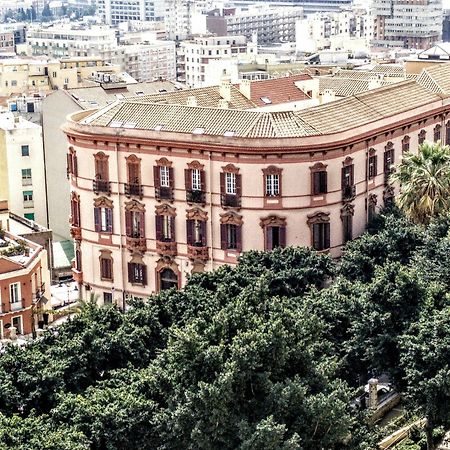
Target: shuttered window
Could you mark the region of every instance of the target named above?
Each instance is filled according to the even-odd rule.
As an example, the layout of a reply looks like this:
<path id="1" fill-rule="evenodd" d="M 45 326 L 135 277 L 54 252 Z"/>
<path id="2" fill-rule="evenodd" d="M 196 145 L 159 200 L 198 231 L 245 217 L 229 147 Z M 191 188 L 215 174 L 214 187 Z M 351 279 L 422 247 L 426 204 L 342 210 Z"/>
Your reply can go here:
<path id="1" fill-rule="evenodd" d="M 113 212 L 111 208 L 102 207 L 94 208 L 95 231 L 99 232 L 112 233 L 113 231 Z"/>
<path id="2" fill-rule="evenodd" d="M 284 248 L 286 245 L 286 228 L 283 226 L 269 226 L 265 228 L 265 236 L 266 240 L 265 245 L 265 249 L 268 251 L 272 250 L 278 247 Z"/>
<path id="3" fill-rule="evenodd" d="M 128 280 L 130 283 L 146 285 L 147 283 L 147 268 L 145 265 L 137 263 L 128 263 Z"/>
<path id="4" fill-rule="evenodd" d="M 101 257 L 100 260 L 100 265 L 101 279 L 104 280 L 113 280 L 113 272 L 112 259 L 108 257 Z"/>
<path id="5" fill-rule="evenodd" d="M 206 239 L 206 221 L 188 219 L 186 222 L 187 240 L 188 245 L 197 246 L 207 246 Z"/>
<path id="6" fill-rule="evenodd" d="M 312 225 L 313 229 L 313 245 L 314 249 L 318 250 L 322 250 L 330 248 L 330 223 L 316 223 Z"/>
<path id="7" fill-rule="evenodd" d="M 327 192 L 327 172 L 325 171 L 317 171 L 312 173 L 313 179 L 313 195 L 319 195 L 326 194 Z"/>
<path id="8" fill-rule="evenodd" d="M 242 226 L 233 224 L 221 224 L 221 248 L 224 250 L 231 250 L 242 251 Z"/>

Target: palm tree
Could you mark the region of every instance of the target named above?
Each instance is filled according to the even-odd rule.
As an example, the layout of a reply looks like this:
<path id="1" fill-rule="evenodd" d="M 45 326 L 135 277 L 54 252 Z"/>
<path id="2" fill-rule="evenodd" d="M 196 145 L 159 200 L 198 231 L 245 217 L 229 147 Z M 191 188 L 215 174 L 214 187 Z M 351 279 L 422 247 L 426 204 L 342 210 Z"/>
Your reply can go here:
<path id="1" fill-rule="evenodd" d="M 398 207 L 413 221 L 418 224 L 428 224 L 432 218 L 450 211 L 450 147 L 444 146 L 439 142 L 435 143 L 426 142 L 419 147 L 418 155 L 407 153 L 390 178 L 390 182 L 399 182 L 401 191 L 396 200 Z"/>

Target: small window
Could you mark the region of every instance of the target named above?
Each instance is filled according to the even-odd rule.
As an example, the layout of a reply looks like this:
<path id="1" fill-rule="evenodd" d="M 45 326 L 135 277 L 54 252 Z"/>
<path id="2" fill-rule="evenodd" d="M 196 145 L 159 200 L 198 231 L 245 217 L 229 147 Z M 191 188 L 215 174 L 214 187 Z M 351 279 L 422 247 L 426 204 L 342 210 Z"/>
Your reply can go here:
<path id="1" fill-rule="evenodd" d="M 170 187 L 170 176 L 169 167 L 165 166 L 161 166 L 160 169 L 160 186 L 163 187 Z"/>
<path id="2" fill-rule="evenodd" d="M 314 223 L 313 226 L 313 245 L 314 249 L 319 250 L 324 250 L 330 247 L 330 223 Z"/>
<path id="3" fill-rule="evenodd" d="M 313 172 L 313 195 L 322 195 L 327 193 L 327 173 L 324 169 L 319 171 Z"/>
<path id="4" fill-rule="evenodd" d="M 371 179 L 375 178 L 377 174 L 377 156 L 375 155 L 369 157 L 368 168 L 368 178 Z"/>
<path id="5" fill-rule="evenodd" d="M 100 265 L 101 279 L 104 280 L 113 280 L 113 270 L 112 261 L 111 257 L 101 257 L 100 260 Z"/>
<path id="6" fill-rule="evenodd" d="M 32 202 L 33 200 L 33 191 L 23 191 L 23 201 L 26 202 Z"/>
<path id="7" fill-rule="evenodd" d="M 269 174 L 267 175 L 266 176 L 266 196 L 272 197 L 276 197 L 279 196 L 280 192 L 279 187 L 279 180 L 280 176 L 277 174 Z"/>
<path id="8" fill-rule="evenodd" d="M 191 176 L 192 190 L 199 191 L 203 190 L 202 189 L 201 182 L 201 171 L 198 169 L 192 169 L 191 172 Z"/>
<path id="9" fill-rule="evenodd" d="M 17 332 L 17 334 L 24 334 L 22 316 L 17 316 L 12 318 L 12 326 L 16 328 Z"/>
<path id="10" fill-rule="evenodd" d="M 130 283 L 146 285 L 147 281 L 147 273 L 146 269 L 147 269 L 145 265 L 138 263 L 128 263 L 128 279 Z"/>
<path id="11" fill-rule="evenodd" d="M 31 185 L 32 183 L 31 169 L 22 169 L 21 174 L 22 172 L 22 184 L 23 186 L 27 185 Z"/>
<path id="12" fill-rule="evenodd" d="M 236 195 L 236 174 L 232 173 L 227 173 L 226 172 L 225 177 L 226 185 L 225 183 L 226 190 L 226 194 Z"/>
<path id="13" fill-rule="evenodd" d="M 112 304 L 113 302 L 112 293 L 108 292 L 104 292 L 103 295 L 104 304 Z"/>
<path id="14" fill-rule="evenodd" d="M 22 145 L 21 148 L 21 152 L 22 156 L 29 156 L 29 146 L 27 145 Z"/>
<path id="15" fill-rule="evenodd" d="M 20 283 L 13 283 L 8 287 L 10 287 L 9 292 L 10 290 L 10 299 L 11 307 L 16 306 L 20 303 L 21 303 L 21 296 Z"/>

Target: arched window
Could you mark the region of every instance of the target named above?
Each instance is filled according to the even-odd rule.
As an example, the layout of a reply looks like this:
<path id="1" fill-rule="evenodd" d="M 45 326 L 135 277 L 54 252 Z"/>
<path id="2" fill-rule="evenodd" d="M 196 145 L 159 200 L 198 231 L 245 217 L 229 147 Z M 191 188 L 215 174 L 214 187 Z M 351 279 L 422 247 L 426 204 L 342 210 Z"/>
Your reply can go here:
<path id="1" fill-rule="evenodd" d="M 421 130 L 418 135 L 418 144 L 420 145 L 424 143 L 426 138 L 426 132 L 425 130 Z"/>
<path id="2" fill-rule="evenodd" d="M 100 152 L 94 155 L 95 163 L 95 174 L 93 182 L 93 189 L 95 193 L 101 193 L 99 192 L 110 194 L 109 171 L 108 156 L 103 153 L 104 152 Z"/>
<path id="3" fill-rule="evenodd" d="M 341 210 L 342 229 L 343 235 L 343 239 L 342 243 L 344 244 L 349 241 L 353 239 L 353 223 L 354 209 L 354 205 L 347 203 Z"/>
<path id="4" fill-rule="evenodd" d="M 72 192 L 71 197 L 71 215 L 70 222 L 73 227 L 79 227 L 81 226 L 80 221 L 80 196 L 74 192 Z"/>
<path id="5" fill-rule="evenodd" d="M 402 140 L 402 152 L 403 154 L 410 151 L 410 137 L 408 136 L 404 136 L 404 137 Z"/>
<path id="6" fill-rule="evenodd" d="M 69 178 L 69 175 L 78 176 L 77 158 L 75 149 L 73 147 L 69 147 L 69 150 L 67 156 L 67 175 Z"/>
<path id="7" fill-rule="evenodd" d="M 322 212 L 318 212 L 308 216 L 307 222 L 310 227 L 312 236 L 312 245 L 314 249 L 319 250 L 324 250 L 330 248 L 330 222 L 329 213 Z"/>
<path id="8" fill-rule="evenodd" d="M 242 181 L 241 176 L 239 173 L 239 168 L 231 164 L 226 165 L 228 166 L 222 167 L 222 171 L 220 174 L 221 202 L 222 207 L 234 207 L 239 208 L 241 203 L 242 187 Z"/>
<path id="9" fill-rule="evenodd" d="M 440 124 L 437 124 L 434 128 L 434 142 L 437 142 L 441 140 L 441 128 L 442 128 Z"/>
<path id="10" fill-rule="evenodd" d="M 327 193 L 327 170 L 326 172 L 327 165 L 319 162 L 310 167 L 311 173 L 311 191 L 313 196 L 323 195 Z"/>
<path id="11" fill-rule="evenodd" d="M 242 227 L 243 223 L 242 216 L 241 216 L 231 211 L 220 215 L 221 229 L 221 250 L 228 250 L 235 251 L 239 252 L 242 251 Z"/>
<path id="12" fill-rule="evenodd" d="M 136 196 L 142 199 L 143 192 L 141 182 L 141 160 L 134 155 L 130 155 L 130 156 L 126 158 L 127 166 L 127 177 L 128 183 L 125 184 L 125 195 L 129 197 L 132 196 Z"/>
<path id="13" fill-rule="evenodd" d="M 160 200 L 166 200 L 173 201 L 174 197 L 174 171 L 171 162 L 166 158 L 162 158 L 155 162 L 157 164 L 154 168 L 155 199 Z"/>
<path id="14" fill-rule="evenodd" d="M 205 197 L 206 189 L 204 165 L 199 163 L 198 161 L 194 161 L 186 165 L 189 167 L 185 171 L 185 180 L 186 200 L 188 203 L 205 204 Z"/>
<path id="15" fill-rule="evenodd" d="M 170 268 L 163 268 L 159 273 L 159 282 L 160 290 L 164 290 L 173 288 L 177 289 L 178 287 L 178 277 L 176 273 Z"/>
<path id="16" fill-rule="evenodd" d="M 269 251 L 274 249 L 278 247 L 282 248 L 286 246 L 286 220 L 284 217 L 280 217 L 272 215 L 265 218 L 261 219 L 260 224 L 264 231 L 264 246 L 265 250 Z"/>

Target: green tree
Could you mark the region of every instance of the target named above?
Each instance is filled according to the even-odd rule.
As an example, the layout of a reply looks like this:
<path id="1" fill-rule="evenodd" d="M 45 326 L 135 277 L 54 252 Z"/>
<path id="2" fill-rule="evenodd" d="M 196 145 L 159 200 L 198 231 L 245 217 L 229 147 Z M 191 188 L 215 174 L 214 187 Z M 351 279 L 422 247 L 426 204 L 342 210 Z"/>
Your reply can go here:
<path id="1" fill-rule="evenodd" d="M 399 182 L 401 191 L 396 200 L 398 205 L 412 221 L 419 224 L 428 224 L 431 219 L 449 211 L 450 207 L 450 148 L 439 143 L 426 143 L 420 146 L 417 155 L 410 153 L 405 154 L 402 161 L 391 176 L 391 182 Z"/>

